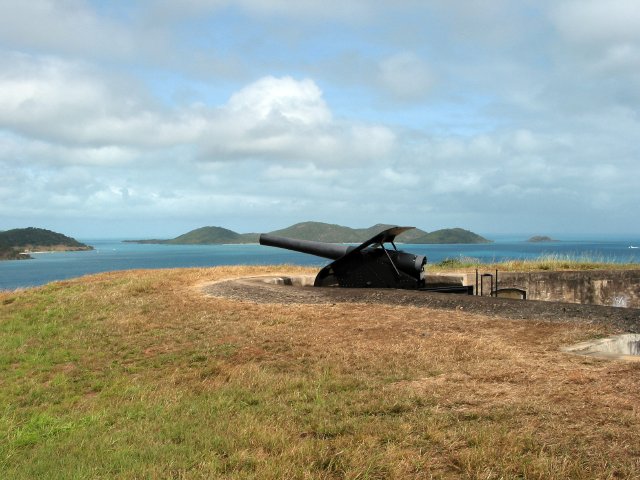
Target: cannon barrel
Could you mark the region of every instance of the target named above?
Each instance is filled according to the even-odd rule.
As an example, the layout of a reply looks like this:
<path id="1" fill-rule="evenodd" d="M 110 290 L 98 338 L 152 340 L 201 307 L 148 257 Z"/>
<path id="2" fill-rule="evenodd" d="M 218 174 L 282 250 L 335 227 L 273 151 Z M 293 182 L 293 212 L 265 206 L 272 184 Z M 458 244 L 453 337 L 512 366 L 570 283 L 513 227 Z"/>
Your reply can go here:
<path id="1" fill-rule="evenodd" d="M 398 235 L 414 227 L 389 227 L 357 246 L 345 245 L 306 240 L 293 239 L 266 234 L 259 235 L 259 243 L 263 245 L 277 247 L 334 260 L 319 271 L 314 281 L 315 287 L 378 288 L 388 288 L 422 290 L 432 290 L 471 294 L 470 287 L 454 287 L 444 290 L 440 288 L 427 286 L 425 280 L 425 270 L 427 259 L 424 255 L 417 255 L 397 249 L 394 240 Z M 393 249 L 385 248 L 385 244 L 392 244 Z"/>
<path id="2" fill-rule="evenodd" d="M 267 246 L 271 246 L 295 251 L 335 260 L 342 257 L 355 248 L 351 246 L 305 240 L 287 238 L 266 234 L 261 234 L 259 238 L 259 244 Z"/>

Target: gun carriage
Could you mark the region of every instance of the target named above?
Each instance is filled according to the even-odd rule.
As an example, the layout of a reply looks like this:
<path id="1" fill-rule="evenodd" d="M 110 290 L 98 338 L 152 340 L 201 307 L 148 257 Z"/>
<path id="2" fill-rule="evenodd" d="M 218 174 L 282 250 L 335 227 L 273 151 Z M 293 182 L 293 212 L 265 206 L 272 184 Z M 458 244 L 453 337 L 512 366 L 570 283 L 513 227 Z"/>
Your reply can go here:
<path id="1" fill-rule="evenodd" d="M 426 256 L 414 254 L 398 250 L 394 241 L 397 236 L 415 227 L 394 227 L 385 230 L 359 245 L 345 245 L 281 237 L 268 234 L 261 234 L 258 241 L 261 245 L 277 247 L 326 258 L 333 261 L 321 269 L 315 278 L 314 286 L 319 287 L 337 286 L 351 288 L 388 288 L 418 290 L 433 290 L 454 293 L 469 293 L 469 288 L 460 286 L 430 288 L 425 281 Z M 388 244 L 393 248 L 386 248 L 384 244 Z"/>

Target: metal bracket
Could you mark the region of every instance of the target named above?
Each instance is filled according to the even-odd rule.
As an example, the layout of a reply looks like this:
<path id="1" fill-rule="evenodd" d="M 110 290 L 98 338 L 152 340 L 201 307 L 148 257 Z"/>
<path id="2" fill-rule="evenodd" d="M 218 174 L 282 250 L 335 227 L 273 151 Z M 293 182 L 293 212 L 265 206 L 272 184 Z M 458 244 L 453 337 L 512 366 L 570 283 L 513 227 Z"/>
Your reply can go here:
<path id="1" fill-rule="evenodd" d="M 383 243 L 382 242 L 379 244 L 382 249 L 387 257 L 392 266 L 395 271 L 396 275 L 399 278 L 401 276 L 400 272 L 396 266 L 388 252 L 384 247 Z"/>

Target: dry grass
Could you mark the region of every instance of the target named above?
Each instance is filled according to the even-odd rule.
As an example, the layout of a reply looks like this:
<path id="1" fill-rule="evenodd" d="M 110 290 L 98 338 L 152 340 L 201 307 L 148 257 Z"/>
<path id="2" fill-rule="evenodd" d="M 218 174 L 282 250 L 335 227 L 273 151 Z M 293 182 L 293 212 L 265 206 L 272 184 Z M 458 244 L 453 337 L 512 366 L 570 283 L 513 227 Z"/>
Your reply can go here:
<path id="1" fill-rule="evenodd" d="M 560 346 L 611 333 L 603 326 L 508 321 L 463 313 L 365 304 L 305 305 L 258 304 L 203 296 L 197 285 L 221 279 L 275 271 L 266 267 L 222 268 L 108 273 L 0 296 L 0 469 L 13 478 L 218 478 L 638 478 L 640 445 L 637 439 L 640 399 L 639 364 L 580 357 L 558 352 Z M 291 266 L 292 273 L 309 271 Z"/>
<path id="2" fill-rule="evenodd" d="M 550 254 L 531 259 L 513 259 L 495 263 L 485 263 L 476 258 L 470 257 L 448 258 L 434 265 L 434 269 L 443 271 L 460 270 L 466 270 L 470 271 L 477 268 L 486 270 L 497 269 L 501 271 L 527 272 L 532 271 L 578 271 L 601 270 L 634 270 L 640 268 L 639 263 L 619 263 L 600 256 Z"/>

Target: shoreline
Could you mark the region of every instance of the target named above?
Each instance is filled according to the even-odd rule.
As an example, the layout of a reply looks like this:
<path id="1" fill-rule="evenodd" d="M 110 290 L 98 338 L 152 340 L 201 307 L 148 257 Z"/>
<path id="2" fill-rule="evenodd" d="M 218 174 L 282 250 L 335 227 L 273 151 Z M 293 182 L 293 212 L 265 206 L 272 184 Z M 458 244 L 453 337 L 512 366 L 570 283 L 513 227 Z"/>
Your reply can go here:
<path id="1" fill-rule="evenodd" d="M 64 247 L 66 248 L 54 247 L 49 249 L 43 250 L 33 250 L 25 249 L 18 253 L 20 254 L 28 255 L 35 254 L 42 254 L 64 252 L 89 251 L 95 250 L 95 248 L 91 246 L 84 247 Z"/>

